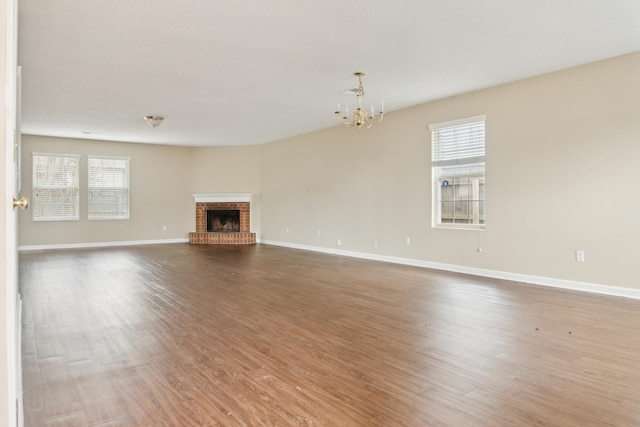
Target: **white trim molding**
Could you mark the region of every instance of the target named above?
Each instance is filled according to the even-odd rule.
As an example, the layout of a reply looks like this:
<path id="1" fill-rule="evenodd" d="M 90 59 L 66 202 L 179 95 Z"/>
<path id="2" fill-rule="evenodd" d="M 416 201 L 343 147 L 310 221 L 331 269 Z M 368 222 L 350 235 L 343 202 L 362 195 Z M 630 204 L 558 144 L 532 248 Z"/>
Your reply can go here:
<path id="1" fill-rule="evenodd" d="M 191 194 L 191 195 L 196 203 L 205 203 L 228 202 L 251 202 L 252 197 L 252 193 L 221 193 L 219 194 Z"/>
<path id="2" fill-rule="evenodd" d="M 522 283 L 568 290 L 578 291 L 640 300 L 640 289 L 636 289 L 584 282 L 515 273 L 449 264 L 437 263 L 419 260 L 352 251 L 295 244 L 291 243 L 267 240 L 261 240 L 262 244 L 271 245 L 324 253 L 365 259 L 413 266 L 446 271 L 461 273 Z"/>
<path id="3" fill-rule="evenodd" d="M 109 247 L 142 245 L 159 244 L 182 243 L 189 243 L 189 238 L 178 238 L 174 239 L 152 240 L 128 241 L 102 242 L 83 243 L 63 244 L 39 245 L 20 246 L 17 250 L 26 252 L 30 251 L 58 249 L 69 249 L 92 248 Z"/>

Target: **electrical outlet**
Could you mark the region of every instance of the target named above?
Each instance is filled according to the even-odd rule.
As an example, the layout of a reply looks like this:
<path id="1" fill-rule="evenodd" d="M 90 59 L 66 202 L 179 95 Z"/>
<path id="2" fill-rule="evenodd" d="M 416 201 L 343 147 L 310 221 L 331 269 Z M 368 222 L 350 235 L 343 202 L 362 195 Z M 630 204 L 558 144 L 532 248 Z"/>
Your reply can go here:
<path id="1" fill-rule="evenodd" d="M 410 237 L 406 237 L 405 240 L 405 242 L 407 246 L 411 245 L 411 239 Z"/>
<path id="2" fill-rule="evenodd" d="M 167 226 L 165 225 L 162 226 L 162 231 L 165 232 L 167 231 Z"/>
<path id="3" fill-rule="evenodd" d="M 375 241 L 373 243 L 373 248 L 376 249 L 378 248 L 378 243 L 379 242 Z"/>
<path id="4" fill-rule="evenodd" d="M 287 235 L 288 233 L 289 235 L 289 230 L 290 232 L 289 227 L 286 227 L 285 231 Z"/>
<path id="5" fill-rule="evenodd" d="M 576 253 L 576 262 L 585 262 L 585 255 L 584 251 L 580 250 L 577 250 Z"/>
<path id="6" fill-rule="evenodd" d="M 341 246 L 342 244 L 342 243 L 341 239 L 337 239 L 337 246 Z"/>

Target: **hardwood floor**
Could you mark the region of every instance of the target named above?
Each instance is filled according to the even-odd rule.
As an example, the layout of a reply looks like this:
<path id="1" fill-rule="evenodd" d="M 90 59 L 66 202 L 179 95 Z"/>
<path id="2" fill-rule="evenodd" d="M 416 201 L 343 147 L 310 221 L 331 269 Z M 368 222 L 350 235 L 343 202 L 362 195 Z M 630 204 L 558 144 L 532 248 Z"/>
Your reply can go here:
<path id="1" fill-rule="evenodd" d="M 21 292 L 24 300 L 23 339 L 25 426 L 496 426 L 640 426 L 640 301 L 556 290 L 470 276 L 268 246 L 209 246 L 175 244 L 99 249 L 20 253 Z"/>

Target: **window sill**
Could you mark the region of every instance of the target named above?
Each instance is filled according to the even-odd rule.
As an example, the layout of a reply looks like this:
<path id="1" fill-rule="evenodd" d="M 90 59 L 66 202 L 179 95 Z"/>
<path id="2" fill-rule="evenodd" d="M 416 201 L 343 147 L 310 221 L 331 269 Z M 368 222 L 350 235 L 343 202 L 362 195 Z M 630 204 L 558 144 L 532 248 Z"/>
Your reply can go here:
<path id="1" fill-rule="evenodd" d="M 434 224 L 431 228 L 438 229 L 451 229 L 460 230 L 483 231 L 486 229 L 486 225 L 477 225 L 455 224 Z"/>

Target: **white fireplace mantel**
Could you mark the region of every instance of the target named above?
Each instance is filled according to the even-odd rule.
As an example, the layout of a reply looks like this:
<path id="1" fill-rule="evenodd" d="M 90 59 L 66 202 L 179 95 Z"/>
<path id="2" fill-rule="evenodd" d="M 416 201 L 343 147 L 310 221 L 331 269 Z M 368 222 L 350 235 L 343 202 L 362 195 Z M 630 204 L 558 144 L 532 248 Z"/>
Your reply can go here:
<path id="1" fill-rule="evenodd" d="M 194 199 L 196 203 L 205 203 L 228 202 L 251 202 L 252 194 L 250 193 L 220 193 L 218 194 L 190 194 Z"/>

